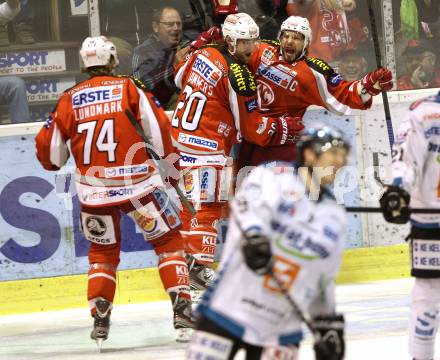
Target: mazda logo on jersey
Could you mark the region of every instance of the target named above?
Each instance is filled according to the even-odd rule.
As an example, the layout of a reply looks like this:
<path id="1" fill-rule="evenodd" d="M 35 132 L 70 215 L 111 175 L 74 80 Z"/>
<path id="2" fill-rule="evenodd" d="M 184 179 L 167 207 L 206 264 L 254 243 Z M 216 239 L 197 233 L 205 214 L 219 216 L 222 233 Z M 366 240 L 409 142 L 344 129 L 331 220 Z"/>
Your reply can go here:
<path id="1" fill-rule="evenodd" d="M 87 217 L 85 222 L 87 229 L 91 235 L 98 237 L 102 237 L 106 233 L 107 227 L 104 221 L 103 221 L 98 217 L 92 216 L 88 216 L 90 217 Z"/>
<path id="2" fill-rule="evenodd" d="M 190 144 L 201 147 L 210 149 L 217 150 L 218 146 L 218 144 L 216 141 L 207 139 L 205 138 L 192 135 L 188 135 L 181 133 L 179 133 L 178 140 L 179 143 L 183 143 Z"/>

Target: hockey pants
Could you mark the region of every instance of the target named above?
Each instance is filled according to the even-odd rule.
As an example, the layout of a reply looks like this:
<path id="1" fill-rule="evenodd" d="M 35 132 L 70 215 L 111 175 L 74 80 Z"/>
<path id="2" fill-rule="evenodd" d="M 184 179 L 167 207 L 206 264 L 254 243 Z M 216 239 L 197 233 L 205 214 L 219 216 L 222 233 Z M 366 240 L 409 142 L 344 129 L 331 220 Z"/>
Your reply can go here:
<path id="1" fill-rule="evenodd" d="M 156 196 L 158 189 L 153 194 L 149 194 L 140 199 L 135 207 L 130 201 L 119 205 L 96 207 L 81 206 L 81 226 L 86 239 L 90 240 L 89 259 L 90 266 L 88 274 L 88 300 L 92 315 L 96 312 L 95 305 L 96 301 L 102 298 L 113 303 L 116 287 L 116 272 L 120 259 L 120 251 L 121 241 L 120 224 L 121 212 L 130 216 L 144 233 L 146 240 L 150 242 L 159 258 L 159 273 L 163 286 L 169 294 L 173 293 L 190 300 L 188 270 L 185 257 L 183 240 L 179 230 L 181 224 L 178 213 L 171 204 L 165 204 L 166 212 L 164 206 L 160 206 Z"/>

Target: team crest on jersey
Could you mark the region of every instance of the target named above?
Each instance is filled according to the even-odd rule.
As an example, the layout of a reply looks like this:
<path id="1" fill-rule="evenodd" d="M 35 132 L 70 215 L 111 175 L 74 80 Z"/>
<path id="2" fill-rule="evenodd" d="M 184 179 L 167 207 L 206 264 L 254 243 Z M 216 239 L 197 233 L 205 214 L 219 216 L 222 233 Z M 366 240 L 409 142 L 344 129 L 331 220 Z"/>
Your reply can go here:
<path id="1" fill-rule="evenodd" d="M 260 101 L 261 107 L 263 109 L 264 109 L 271 104 L 272 104 L 275 98 L 274 93 L 271 87 L 263 81 L 259 80 L 258 83 L 258 93 Z"/>
<path id="2" fill-rule="evenodd" d="M 275 55 L 274 52 L 269 49 L 265 49 L 262 54 L 261 59 L 262 63 L 269 65 L 273 63 L 273 59 Z"/>

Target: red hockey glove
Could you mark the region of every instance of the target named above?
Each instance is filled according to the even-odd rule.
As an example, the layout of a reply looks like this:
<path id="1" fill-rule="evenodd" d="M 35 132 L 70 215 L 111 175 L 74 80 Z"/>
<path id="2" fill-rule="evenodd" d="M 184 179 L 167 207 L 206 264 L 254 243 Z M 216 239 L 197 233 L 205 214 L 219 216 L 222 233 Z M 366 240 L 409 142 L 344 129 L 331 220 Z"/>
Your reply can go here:
<path id="1" fill-rule="evenodd" d="M 215 43 L 222 42 L 223 38 L 221 33 L 221 29 L 218 27 L 214 26 L 202 33 L 190 44 L 190 51 L 194 51 L 207 44 L 211 43 Z"/>
<path id="2" fill-rule="evenodd" d="M 282 116 L 278 118 L 273 122 L 269 131 L 270 134 L 273 134 L 269 145 L 278 145 L 291 144 L 298 140 L 298 133 L 302 131 L 304 128 L 301 117 Z"/>
<path id="3" fill-rule="evenodd" d="M 368 93 L 373 96 L 377 95 L 383 91 L 388 91 L 392 89 L 393 85 L 392 73 L 389 69 L 383 68 L 379 68 L 364 76 L 361 80 L 362 89 L 362 93 Z"/>

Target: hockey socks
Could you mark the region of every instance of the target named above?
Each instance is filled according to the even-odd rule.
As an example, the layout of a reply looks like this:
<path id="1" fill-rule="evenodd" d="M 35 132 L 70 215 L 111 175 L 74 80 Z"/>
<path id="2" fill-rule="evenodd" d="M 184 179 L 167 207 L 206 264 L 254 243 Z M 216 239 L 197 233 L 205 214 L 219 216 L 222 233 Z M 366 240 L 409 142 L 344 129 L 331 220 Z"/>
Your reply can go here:
<path id="1" fill-rule="evenodd" d="M 116 269 L 113 265 L 104 263 L 95 263 L 90 265 L 90 268 L 88 274 L 88 294 L 89 306 L 93 317 L 96 312 L 96 302 L 101 299 L 104 299 L 112 303 L 114 298 L 116 287 Z"/>

